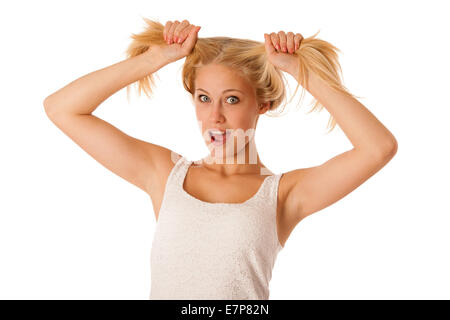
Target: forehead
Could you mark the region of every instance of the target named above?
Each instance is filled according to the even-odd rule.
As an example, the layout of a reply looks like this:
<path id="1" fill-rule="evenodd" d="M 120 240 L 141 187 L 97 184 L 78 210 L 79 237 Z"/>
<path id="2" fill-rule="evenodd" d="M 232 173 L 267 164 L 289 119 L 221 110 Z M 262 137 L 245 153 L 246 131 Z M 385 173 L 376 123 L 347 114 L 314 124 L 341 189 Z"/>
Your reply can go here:
<path id="1" fill-rule="evenodd" d="M 252 90 L 251 84 L 237 71 L 230 68 L 226 66 L 215 64 L 211 64 L 209 65 L 203 66 L 197 69 L 195 83 L 196 88 L 203 88 L 209 91 L 208 88 L 214 91 L 216 89 L 218 90 L 224 88 L 235 88 L 244 91 Z"/>

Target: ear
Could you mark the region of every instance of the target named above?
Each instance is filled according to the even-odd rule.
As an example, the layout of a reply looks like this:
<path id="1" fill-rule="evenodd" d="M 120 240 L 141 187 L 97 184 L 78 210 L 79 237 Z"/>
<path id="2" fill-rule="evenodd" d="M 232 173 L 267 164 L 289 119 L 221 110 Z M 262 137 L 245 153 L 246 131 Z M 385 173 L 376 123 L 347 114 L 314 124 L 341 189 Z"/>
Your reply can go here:
<path id="1" fill-rule="evenodd" d="M 260 103 L 259 106 L 258 113 L 260 114 L 264 114 L 268 109 L 269 111 L 270 105 L 271 107 L 271 102 L 269 101 L 270 102 Z"/>

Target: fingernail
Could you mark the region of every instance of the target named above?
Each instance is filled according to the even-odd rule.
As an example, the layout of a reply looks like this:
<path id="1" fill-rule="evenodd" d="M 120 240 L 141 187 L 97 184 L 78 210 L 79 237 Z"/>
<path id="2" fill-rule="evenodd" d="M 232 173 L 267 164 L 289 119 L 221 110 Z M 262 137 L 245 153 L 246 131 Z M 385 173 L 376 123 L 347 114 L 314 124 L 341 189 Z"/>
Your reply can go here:
<path id="1" fill-rule="evenodd" d="M 280 48 L 278 44 L 276 44 L 276 49 L 279 50 L 280 50 Z"/>
<path id="2" fill-rule="evenodd" d="M 179 45 L 182 41 L 181 37 L 180 40 L 179 38 L 177 42 Z"/>

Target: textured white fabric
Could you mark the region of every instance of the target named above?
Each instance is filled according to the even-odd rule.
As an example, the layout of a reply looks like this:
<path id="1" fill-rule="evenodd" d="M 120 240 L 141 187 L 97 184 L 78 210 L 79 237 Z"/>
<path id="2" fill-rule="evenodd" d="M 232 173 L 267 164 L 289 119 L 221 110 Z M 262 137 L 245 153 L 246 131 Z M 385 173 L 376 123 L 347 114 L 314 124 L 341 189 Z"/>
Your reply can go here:
<path id="1" fill-rule="evenodd" d="M 188 170 L 192 163 L 184 157 L 180 157 L 171 171 L 167 181 L 151 249 L 151 286 L 150 299 L 167 299 L 172 300 L 187 299 L 198 300 L 269 299 L 269 282 L 272 276 L 272 271 L 278 252 L 283 248 L 278 239 L 276 225 L 276 212 L 278 184 L 282 174 L 268 175 L 255 195 L 243 203 L 211 203 L 202 201 L 188 194 L 182 187 Z"/>

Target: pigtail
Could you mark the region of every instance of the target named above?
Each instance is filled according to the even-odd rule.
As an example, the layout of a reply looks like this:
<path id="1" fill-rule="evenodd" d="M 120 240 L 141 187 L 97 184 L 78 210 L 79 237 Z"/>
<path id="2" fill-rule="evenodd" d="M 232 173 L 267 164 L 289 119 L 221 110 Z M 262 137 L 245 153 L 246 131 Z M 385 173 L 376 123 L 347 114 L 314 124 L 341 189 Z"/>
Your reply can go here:
<path id="1" fill-rule="evenodd" d="M 285 84 L 289 85 L 283 73 L 267 61 L 264 43 L 247 39 L 239 39 L 227 37 L 210 37 L 208 38 L 198 38 L 196 45 L 191 53 L 187 56 L 183 66 L 182 81 L 184 87 L 193 97 L 194 93 L 194 82 L 197 68 L 210 63 L 219 63 L 230 67 L 244 75 L 255 86 L 258 99 L 262 102 L 270 101 L 270 107 L 266 115 L 278 114 L 285 108 L 281 105 L 286 96 Z M 334 89 L 356 99 L 345 87 L 341 79 L 342 75 L 342 70 L 338 60 L 338 54 L 340 50 L 327 41 L 315 38 L 320 31 L 312 36 L 301 41 L 299 49 L 295 52 L 299 60 L 299 67 L 298 74 L 300 78 L 294 93 L 288 103 L 290 103 L 297 92 L 300 85 L 302 86 L 301 102 L 308 84 L 308 76 L 311 71 Z M 131 38 L 133 39 L 126 52 L 128 58 L 144 53 L 154 44 L 165 44 L 163 35 L 164 25 L 159 22 L 142 17 L 146 24 L 145 30 L 137 34 L 132 34 Z M 155 83 L 153 73 L 137 81 L 139 96 L 142 90 L 150 99 L 154 89 Z M 320 112 L 324 107 L 318 100 L 313 99 L 313 107 L 308 112 L 316 111 Z M 337 123 L 331 114 L 327 126 L 332 132 Z M 127 98 L 129 102 L 130 87 L 132 83 L 127 89 Z"/>
<path id="2" fill-rule="evenodd" d="M 302 84 L 302 98 L 306 87 L 308 87 L 308 76 L 310 72 L 314 73 L 334 89 L 350 97 L 354 98 L 357 96 L 352 95 L 344 85 L 341 79 L 342 75 L 342 70 L 338 60 L 338 56 L 337 52 L 341 51 L 330 43 L 314 37 L 321 31 L 319 31 L 311 37 L 302 40 L 299 48 L 296 52 L 299 60 L 299 68 L 298 73 L 300 80 L 294 93 L 296 93 L 300 84 Z M 308 113 L 315 111 L 320 112 L 324 107 L 318 100 L 314 99 L 314 104 L 312 108 Z M 332 131 L 336 125 L 336 121 L 331 114 L 327 126 L 329 129 L 328 133 Z"/>
<path id="3" fill-rule="evenodd" d="M 142 17 L 146 24 L 145 30 L 140 33 L 131 35 L 132 41 L 128 47 L 125 52 L 127 59 L 141 54 L 145 52 L 149 49 L 152 44 L 156 44 L 161 45 L 165 43 L 163 33 L 164 29 L 164 25 L 157 21 L 153 21 L 144 17 Z M 139 85 L 138 86 L 137 90 L 140 97 L 142 90 L 150 99 L 155 87 L 154 75 L 159 79 L 158 74 L 150 74 L 145 77 L 127 86 L 127 99 L 129 103 L 130 92 L 131 86 Z"/>

